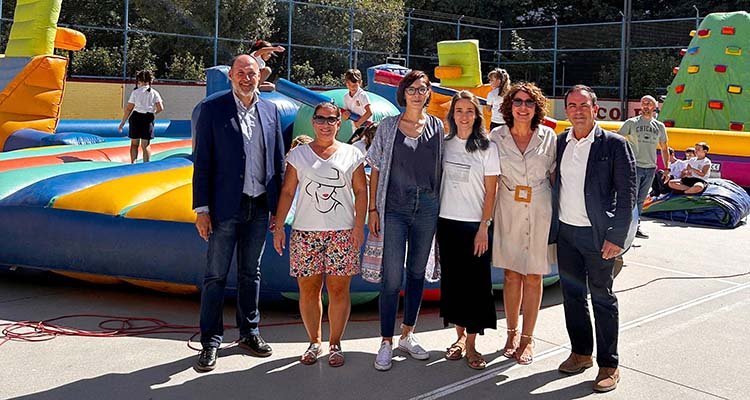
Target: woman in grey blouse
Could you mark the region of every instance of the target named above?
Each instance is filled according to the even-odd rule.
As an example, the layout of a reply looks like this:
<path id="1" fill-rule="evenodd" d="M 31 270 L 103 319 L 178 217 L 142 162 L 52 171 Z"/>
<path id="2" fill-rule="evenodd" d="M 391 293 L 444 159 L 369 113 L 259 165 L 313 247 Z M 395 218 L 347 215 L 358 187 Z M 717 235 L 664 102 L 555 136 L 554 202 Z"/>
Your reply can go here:
<path id="1" fill-rule="evenodd" d="M 380 303 L 380 313 L 382 342 L 374 364 L 376 369 L 383 371 L 391 368 L 395 322 L 404 270 L 406 262 L 406 276 L 404 314 L 398 348 L 416 359 L 427 360 L 430 354 L 418 343 L 413 333 L 422 298 L 426 268 L 435 233 L 438 213 L 440 181 L 442 173 L 441 160 L 444 130 L 442 122 L 438 118 L 428 115 L 425 110 L 431 96 L 431 85 L 426 73 L 412 69 L 400 82 L 397 92 L 397 100 L 405 110 L 401 115 L 387 118 L 381 122 L 367 156 L 368 163 L 372 166 L 370 191 L 369 226 L 371 239 L 382 239 L 382 246 L 376 254 L 366 253 L 364 265 L 375 258 L 375 271 L 370 271 L 363 265 L 365 279 L 375 281 L 381 278 Z"/>

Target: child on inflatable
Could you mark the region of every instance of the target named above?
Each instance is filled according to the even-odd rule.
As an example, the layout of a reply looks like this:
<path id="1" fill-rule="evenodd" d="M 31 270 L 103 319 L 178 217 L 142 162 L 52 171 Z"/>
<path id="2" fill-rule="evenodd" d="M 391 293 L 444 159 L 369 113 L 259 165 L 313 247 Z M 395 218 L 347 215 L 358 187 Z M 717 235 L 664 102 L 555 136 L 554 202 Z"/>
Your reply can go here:
<path id="1" fill-rule="evenodd" d="M 261 73 L 260 83 L 258 87 L 259 91 L 266 91 L 266 92 L 275 90 L 275 85 L 271 82 L 266 81 L 272 73 L 272 69 L 267 66 L 267 61 L 273 57 L 275 57 L 277 52 L 281 52 L 285 51 L 285 48 L 281 46 L 274 46 L 269 42 L 259 39 L 257 39 L 251 48 L 251 55 L 255 58 L 259 65 L 259 69 Z"/>
<path id="2" fill-rule="evenodd" d="M 128 136 L 131 140 L 130 151 L 131 163 L 134 163 L 138 157 L 139 147 L 143 149 L 143 162 L 150 162 L 150 151 L 149 146 L 150 142 L 154 137 L 154 125 L 155 115 L 164 110 L 162 98 L 158 92 L 151 87 L 154 77 L 151 71 L 147 70 L 143 70 L 136 73 L 136 87 L 131 93 L 127 104 L 125 108 L 121 122 L 117 130 L 121 133 L 127 120 L 130 124 Z"/>
<path id="3" fill-rule="evenodd" d="M 348 93 L 344 97 L 344 106 L 342 112 L 342 119 L 349 119 L 352 112 L 361 116 L 357 121 L 352 121 L 352 130 L 355 136 L 361 135 L 361 129 L 372 123 L 372 114 L 369 97 L 365 91 L 361 88 L 362 76 L 361 72 L 357 69 L 349 69 L 345 74 L 345 83 L 348 89 Z"/>

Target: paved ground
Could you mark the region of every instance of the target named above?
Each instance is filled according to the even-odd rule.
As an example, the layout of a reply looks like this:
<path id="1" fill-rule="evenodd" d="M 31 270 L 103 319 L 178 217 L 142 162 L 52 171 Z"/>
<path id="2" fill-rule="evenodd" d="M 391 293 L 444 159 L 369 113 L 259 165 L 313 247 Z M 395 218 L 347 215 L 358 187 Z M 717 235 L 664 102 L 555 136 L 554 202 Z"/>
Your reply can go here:
<path id="1" fill-rule="evenodd" d="M 376 303 L 355 307 L 343 346 L 348 363 L 338 370 L 328 367 L 324 360 L 313 366 L 304 366 L 295 361 L 306 347 L 305 335 L 294 302 L 264 306 L 264 337 L 272 343 L 275 354 L 267 360 L 246 356 L 235 345 L 221 352 L 217 370 L 201 375 L 191 369 L 196 353 L 185 345 L 190 334 L 177 333 L 121 338 L 62 337 L 35 343 L 10 341 L 0 346 L 0 398 L 59 399 L 245 399 L 268 398 L 402 399 L 441 398 L 572 399 L 591 397 L 621 399 L 746 399 L 747 373 L 750 368 L 750 275 L 719 279 L 707 277 L 748 273 L 750 261 L 746 243 L 750 242 L 750 228 L 746 226 L 727 231 L 646 220 L 643 226 L 652 239 L 635 241 L 636 246 L 625 257 L 626 265 L 615 283 L 621 310 L 620 348 L 622 379 L 619 389 L 603 396 L 590 393 L 595 367 L 578 376 L 567 377 L 556 373 L 556 366 L 567 357 L 569 344 L 564 327 L 560 288 L 556 285 L 546 289 L 537 330 L 536 360 L 531 366 L 519 366 L 497 353 L 504 340 L 505 318 L 500 312 L 499 332 L 491 331 L 478 341 L 490 364 L 486 371 L 471 371 L 463 361 L 445 361 L 442 352 L 454 339 L 452 330 L 443 328 L 436 304 L 425 304 L 418 325 L 418 335 L 432 356 L 427 363 L 398 356 L 391 372 L 376 372 L 371 365 L 379 344 Z M 100 314 L 124 317 L 153 317 L 172 324 L 197 325 L 198 305 L 197 298 L 168 296 L 124 286 L 102 288 L 50 275 L 0 274 L 0 323 L 53 318 L 73 314 Z M 66 324 L 93 329 L 101 319 L 85 320 L 67 320 Z M 233 321 L 234 309 L 227 307 L 225 321 Z M 228 331 L 228 339 L 233 340 L 238 332 Z M 503 305 L 498 295 L 498 310 Z"/>

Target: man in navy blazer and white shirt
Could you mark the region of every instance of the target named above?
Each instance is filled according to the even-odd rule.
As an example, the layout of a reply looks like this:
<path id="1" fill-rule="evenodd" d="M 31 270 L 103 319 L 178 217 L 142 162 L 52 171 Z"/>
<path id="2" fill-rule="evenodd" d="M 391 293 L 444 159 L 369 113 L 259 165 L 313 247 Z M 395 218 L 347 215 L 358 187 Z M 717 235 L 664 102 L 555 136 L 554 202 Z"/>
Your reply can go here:
<path id="1" fill-rule="evenodd" d="M 265 357 L 272 355 L 272 348 L 261 338 L 258 327 L 260 319 L 258 307 L 260 284 L 260 261 L 268 228 L 273 229 L 275 218 L 270 213 L 275 212 L 280 191 L 284 151 L 278 112 L 274 104 L 260 98 L 256 90 L 260 79 L 259 65 L 252 56 L 244 54 L 233 58 L 229 74 L 232 90 L 205 100 L 199 107 L 195 124 L 193 192 L 193 207 L 197 213 L 196 227 L 201 237 L 208 242 L 208 258 L 201 296 L 200 326 L 202 350 L 194 369 L 202 372 L 215 369 L 218 349 L 223 340 L 223 301 L 225 294 L 226 279 L 236 245 L 238 273 L 237 302 L 237 323 L 240 335 L 239 346 L 256 356 Z"/>
<path id="2" fill-rule="evenodd" d="M 594 340 L 587 301 L 587 291 L 590 291 L 593 306 L 599 371 L 593 389 L 599 393 L 615 389 L 620 378 L 617 348 L 619 319 L 617 299 L 612 289 L 614 258 L 622 253 L 631 223 L 636 196 L 636 172 L 634 155 L 624 138 L 597 126 L 594 119 L 598 110 L 596 95 L 591 88 L 577 84 L 565 94 L 566 113 L 573 127 L 558 137 L 556 178 L 553 189 L 554 210 L 552 236 L 557 242 L 558 264 L 563 294 L 566 325 L 573 352 L 558 368 L 560 372 L 571 374 L 582 372 L 593 365 L 592 357 Z"/>

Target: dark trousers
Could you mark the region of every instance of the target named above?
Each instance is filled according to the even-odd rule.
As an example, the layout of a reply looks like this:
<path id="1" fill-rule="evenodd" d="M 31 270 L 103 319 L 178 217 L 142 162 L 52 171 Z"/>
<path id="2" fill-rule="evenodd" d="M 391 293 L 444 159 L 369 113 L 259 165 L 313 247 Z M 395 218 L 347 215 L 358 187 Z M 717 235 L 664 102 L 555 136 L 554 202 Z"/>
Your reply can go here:
<path id="1" fill-rule="evenodd" d="M 236 247 L 238 276 L 236 321 L 241 338 L 259 333 L 260 314 L 258 308 L 260 285 L 260 260 L 264 247 L 269 218 L 269 213 L 266 194 L 253 198 L 243 195 L 240 210 L 237 215 L 227 220 L 213 223 L 213 232 L 209 238 L 206 270 L 201 295 L 200 326 L 202 347 L 219 347 L 223 340 L 223 309 L 227 276 Z"/>
<path id="2" fill-rule="evenodd" d="M 593 354 L 594 341 L 586 292 L 590 292 L 594 315 L 597 350 L 597 364 L 601 367 L 618 367 L 617 345 L 619 330 L 619 316 L 617 299 L 612 289 L 614 259 L 604 260 L 601 255 L 601 249 L 595 247 L 592 227 L 576 227 L 560 222 L 560 227 L 557 245 L 558 264 L 563 295 L 566 326 L 571 343 L 573 352 L 582 355 L 589 355 Z"/>

